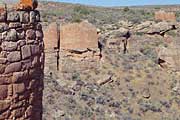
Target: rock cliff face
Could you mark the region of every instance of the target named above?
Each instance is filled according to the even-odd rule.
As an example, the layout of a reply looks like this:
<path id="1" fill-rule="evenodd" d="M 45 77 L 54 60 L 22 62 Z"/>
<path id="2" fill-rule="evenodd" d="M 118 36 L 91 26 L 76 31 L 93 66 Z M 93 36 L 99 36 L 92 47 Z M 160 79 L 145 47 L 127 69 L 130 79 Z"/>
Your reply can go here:
<path id="1" fill-rule="evenodd" d="M 42 120 L 42 102 L 43 80 L 44 58 L 44 52 L 43 35 L 42 28 L 40 23 L 40 15 L 38 11 L 34 10 L 28 11 L 24 10 L 18 11 L 14 10 L 8 11 L 9 10 L 0 12 L 0 120 Z"/>

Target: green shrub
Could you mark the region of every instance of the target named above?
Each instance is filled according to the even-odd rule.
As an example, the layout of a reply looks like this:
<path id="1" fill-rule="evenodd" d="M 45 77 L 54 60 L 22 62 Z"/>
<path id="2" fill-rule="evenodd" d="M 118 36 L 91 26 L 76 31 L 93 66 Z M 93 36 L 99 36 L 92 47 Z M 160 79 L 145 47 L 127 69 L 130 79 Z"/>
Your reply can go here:
<path id="1" fill-rule="evenodd" d="M 85 7 L 81 6 L 78 6 L 74 7 L 74 12 L 84 15 L 87 15 L 91 12 Z"/>
<path id="2" fill-rule="evenodd" d="M 129 7 L 125 7 L 123 10 L 124 12 L 128 12 L 130 10 Z"/>
<path id="3" fill-rule="evenodd" d="M 82 16 L 78 14 L 74 14 L 73 16 L 72 14 L 72 22 L 75 23 L 80 23 L 82 20 Z"/>

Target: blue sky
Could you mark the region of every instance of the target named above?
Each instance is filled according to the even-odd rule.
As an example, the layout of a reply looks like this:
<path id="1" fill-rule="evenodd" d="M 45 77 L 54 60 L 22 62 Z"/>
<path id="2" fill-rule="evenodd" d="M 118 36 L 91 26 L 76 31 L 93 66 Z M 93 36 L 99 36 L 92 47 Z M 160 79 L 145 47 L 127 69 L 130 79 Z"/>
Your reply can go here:
<path id="1" fill-rule="evenodd" d="M 66 2 L 73 3 L 77 3 L 89 5 L 104 6 L 125 6 L 140 5 L 160 5 L 175 4 L 180 4 L 180 0 L 54 0 L 52 1 Z"/>

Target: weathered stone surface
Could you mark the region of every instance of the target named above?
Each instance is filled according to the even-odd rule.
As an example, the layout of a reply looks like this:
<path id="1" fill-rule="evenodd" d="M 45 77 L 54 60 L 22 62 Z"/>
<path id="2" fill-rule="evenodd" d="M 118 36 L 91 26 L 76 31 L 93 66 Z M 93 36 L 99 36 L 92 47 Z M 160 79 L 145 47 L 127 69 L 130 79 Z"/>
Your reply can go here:
<path id="1" fill-rule="evenodd" d="M 24 92 L 25 91 L 25 87 L 24 83 L 21 83 L 17 84 L 13 84 L 13 94 L 19 94 Z"/>
<path id="2" fill-rule="evenodd" d="M 2 85 L 9 84 L 11 81 L 11 75 L 0 75 L 0 85 Z"/>
<path id="3" fill-rule="evenodd" d="M 25 40 L 20 40 L 17 42 L 18 46 L 22 47 L 23 46 L 27 43 L 26 42 Z"/>
<path id="4" fill-rule="evenodd" d="M 0 64 L 5 64 L 7 62 L 7 58 L 0 58 Z"/>
<path id="5" fill-rule="evenodd" d="M 6 85 L 0 85 L 0 100 L 5 100 L 3 99 L 7 98 L 8 94 L 8 86 Z"/>
<path id="6" fill-rule="evenodd" d="M 21 48 L 22 59 L 25 59 L 30 57 L 31 55 L 31 47 L 28 45 L 26 45 Z"/>
<path id="7" fill-rule="evenodd" d="M 6 21 L 6 18 L 7 16 L 5 11 L 1 11 L 3 12 L 0 12 L 0 22 L 2 22 Z"/>
<path id="8" fill-rule="evenodd" d="M 2 50 L 7 51 L 13 51 L 17 49 L 17 42 L 3 42 L 1 46 L 2 46 Z"/>
<path id="9" fill-rule="evenodd" d="M 31 51 L 32 55 L 35 55 L 41 52 L 40 51 L 39 45 L 31 45 Z"/>
<path id="10" fill-rule="evenodd" d="M 9 29 L 8 25 L 5 23 L 0 23 L 0 33 L 1 33 Z"/>
<path id="11" fill-rule="evenodd" d="M 44 37 L 45 49 L 55 49 L 53 48 L 57 47 L 57 27 L 56 23 L 51 23 L 45 31 L 44 29 Z"/>
<path id="12" fill-rule="evenodd" d="M 37 40 L 41 40 L 43 37 L 43 32 L 41 31 L 36 31 L 36 38 Z"/>
<path id="13" fill-rule="evenodd" d="M 19 40 L 21 40 L 25 39 L 25 32 L 23 31 L 17 31 L 17 36 Z"/>
<path id="14" fill-rule="evenodd" d="M 10 106 L 10 102 L 8 101 L 0 101 L 0 113 L 4 111 L 5 110 L 7 110 Z"/>
<path id="15" fill-rule="evenodd" d="M 33 11 L 31 11 L 30 14 L 30 23 L 35 23 L 36 21 L 36 13 Z"/>
<path id="16" fill-rule="evenodd" d="M 7 60 L 10 62 L 16 62 L 21 60 L 21 55 L 19 51 L 15 51 L 10 53 L 9 53 L 7 57 Z"/>
<path id="17" fill-rule="evenodd" d="M 30 69 L 32 65 L 31 59 L 26 59 L 22 61 L 22 69 L 25 70 Z"/>
<path id="18" fill-rule="evenodd" d="M 155 19 L 157 20 L 170 21 L 176 21 L 176 17 L 175 13 L 171 12 L 159 11 L 157 12 L 155 12 Z"/>
<path id="19" fill-rule="evenodd" d="M 25 109 L 24 107 L 19 107 L 21 108 L 18 108 L 12 111 L 12 116 L 18 118 L 18 117 L 22 117 L 24 115 Z"/>
<path id="20" fill-rule="evenodd" d="M 96 27 L 91 24 L 87 22 L 82 22 L 80 23 L 75 23 L 62 26 L 61 29 L 60 35 L 61 37 L 61 49 L 75 49 L 73 50 L 80 49 L 85 49 L 90 48 L 90 49 L 92 48 L 97 49 L 98 47 L 98 38 L 97 31 Z"/>
<path id="21" fill-rule="evenodd" d="M 21 69 L 21 64 L 22 66 L 21 62 L 14 62 L 16 63 L 12 63 L 7 66 L 5 70 L 5 72 L 6 74 L 14 72 L 19 72 Z"/>
<path id="22" fill-rule="evenodd" d="M 3 74 L 5 70 L 6 65 L 0 64 L 0 74 Z"/>
<path id="23" fill-rule="evenodd" d="M 34 30 L 32 29 L 30 29 L 26 31 L 26 39 L 33 40 L 37 39 L 36 38 L 36 34 Z"/>
<path id="24" fill-rule="evenodd" d="M 18 22 L 11 22 L 10 24 L 9 22 L 9 27 L 10 29 L 14 28 L 18 28 L 22 27 L 22 24 Z"/>
<path id="25" fill-rule="evenodd" d="M 22 79 L 27 79 L 28 77 L 28 71 L 23 71 L 25 72 L 14 72 L 12 77 L 12 81 L 13 83 L 22 82 L 24 80 Z"/>
<path id="26" fill-rule="evenodd" d="M 25 11 L 20 11 L 19 16 L 20 14 L 20 22 L 23 23 L 28 23 L 29 21 L 29 13 Z"/>
<path id="27" fill-rule="evenodd" d="M 19 14 L 17 14 L 19 13 L 14 11 L 12 12 L 8 12 L 7 17 L 7 21 L 14 22 L 19 22 L 20 18 Z"/>
<path id="28" fill-rule="evenodd" d="M 3 39 L 4 37 L 6 41 L 15 41 L 16 43 L 17 39 L 17 33 L 15 29 L 12 29 L 8 31 L 3 34 Z"/>

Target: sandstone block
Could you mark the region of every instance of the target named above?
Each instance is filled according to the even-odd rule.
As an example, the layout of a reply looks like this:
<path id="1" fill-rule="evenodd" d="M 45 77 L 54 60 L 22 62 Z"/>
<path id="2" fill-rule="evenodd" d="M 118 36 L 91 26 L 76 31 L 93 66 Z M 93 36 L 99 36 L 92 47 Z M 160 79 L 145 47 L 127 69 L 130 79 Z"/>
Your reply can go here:
<path id="1" fill-rule="evenodd" d="M 20 71 L 22 66 L 21 62 L 14 62 L 16 63 L 12 63 L 7 66 L 5 70 L 5 72 L 6 74 L 15 72 L 19 72 Z"/>
<path id="2" fill-rule="evenodd" d="M 7 41 L 15 41 L 16 43 L 17 39 L 17 33 L 15 29 L 12 29 L 8 31 L 3 34 L 3 38 Z"/>
<path id="3" fill-rule="evenodd" d="M 23 23 L 29 23 L 29 13 L 25 11 L 20 11 L 19 16 L 20 14 L 20 22 Z"/>
<path id="4" fill-rule="evenodd" d="M 7 51 L 13 51 L 17 49 L 17 42 L 5 42 L 7 41 L 3 42 L 1 46 L 2 48 L 2 50 Z"/>
<path id="5" fill-rule="evenodd" d="M 31 59 L 26 59 L 20 62 L 22 62 L 22 69 L 25 70 L 30 69 L 32 65 Z"/>
<path id="6" fill-rule="evenodd" d="M 19 40 L 25 39 L 25 33 L 22 29 L 21 31 L 17 31 L 17 36 Z"/>
<path id="7" fill-rule="evenodd" d="M 8 85 L 0 85 L 0 100 L 3 100 L 7 98 L 8 94 Z"/>
<path id="8" fill-rule="evenodd" d="M 10 62 L 17 62 L 21 60 L 21 55 L 19 51 L 13 51 L 15 52 L 10 52 L 7 57 L 7 60 Z"/>
<path id="9" fill-rule="evenodd" d="M 0 13 L 0 22 L 2 22 L 6 21 L 7 16 L 5 11 L 4 11 Z"/>
<path id="10" fill-rule="evenodd" d="M 10 102 L 9 101 L 0 101 L 0 113 L 1 113 L 6 110 L 10 107 Z M 1 115 L 1 114 L 0 114 Z"/>
<path id="11" fill-rule="evenodd" d="M 0 33 L 1 33 L 9 29 L 8 25 L 5 23 L 0 23 Z"/>
<path id="12" fill-rule="evenodd" d="M 30 23 L 35 23 L 36 19 L 36 13 L 33 11 L 31 11 L 30 14 Z"/>
<path id="13" fill-rule="evenodd" d="M 26 41 L 24 40 L 19 40 L 17 43 L 19 47 L 21 47 L 25 45 L 26 43 Z"/>
<path id="14" fill-rule="evenodd" d="M 20 94 L 24 92 L 25 91 L 25 87 L 24 83 L 21 83 L 17 84 L 13 84 L 13 94 Z"/>
<path id="15" fill-rule="evenodd" d="M 31 51 L 32 55 L 35 55 L 40 53 L 40 50 L 39 45 L 31 45 Z"/>
<path id="16" fill-rule="evenodd" d="M 0 64 L 5 64 L 7 62 L 7 58 L 0 58 Z"/>
<path id="17" fill-rule="evenodd" d="M 37 39 L 36 38 L 36 34 L 34 30 L 32 29 L 30 29 L 26 31 L 26 39 L 33 40 Z"/>
<path id="18" fill-rule="evenodd" d="M 3 74 L 5 70 L 6 66 L 7 65 L 0 64 L 0 74 Z"/>
<path id="19" fill-rule="evenodd" d="M 22 47 L 21 48 L 22 59 L 26 59 L 30 57 L 31 55 L 31 47 L 28 45 L 26 45 Z"/>
<path id="20" fill-rule="evenodd" d="M 19 13 L 14 11 L 12 12 L 8 12 L 7 17 L 7 21 L 14 22 L 19 22 L 20 18 L 19 14 L 17 14 Z"/>
<path id="21" fill-rule="evenodd" d="M 38 30 L 37 32 L 36 30 L 36 38 L 37 40 L 41 40 L 43 37 L 43 32 Z"/>
<path id="22" fill-rule="evenodd" d="M 9 28 L 12 29 L 18 28 L 22 27 L 21 23 L 17 22 L 13 22 L 9 23 Z"/>
<path id="23" fill-rule="evenodd" d="M 9 84 L 11 81 L 11 75 L 0 75 L 0 85 L 2 85 Z"/>
<path id="24" fill-rule="evenodd" d="M 39 56 L 35 56 L 32 62 L 32 67 L 35 67 L 40 65 L 40 60 Z"/>
<path id="25" fill-rule="evenodd" d="M 28 72 L 26 71 L 22 72 L 14 72 L 12 77 L 12 81 L 13 83 L 22 82 L 23 80 L 28 78 Z"/>

